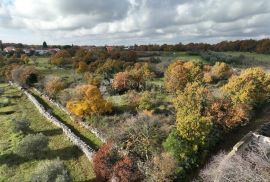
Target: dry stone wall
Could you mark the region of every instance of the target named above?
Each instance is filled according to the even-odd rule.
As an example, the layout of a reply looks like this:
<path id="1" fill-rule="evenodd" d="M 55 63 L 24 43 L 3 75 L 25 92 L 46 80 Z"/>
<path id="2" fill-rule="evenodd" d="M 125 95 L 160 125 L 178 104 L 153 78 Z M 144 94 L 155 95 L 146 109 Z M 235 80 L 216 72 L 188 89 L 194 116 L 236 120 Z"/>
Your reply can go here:
<path id="1" fill-rule="evenodd" d="M 72 132 L 70 128 L 69 128 L 64 124 L 49 113 L 36 99 L 33 95 L 32 95 L 26 90 L 17 84 L 9 81 L 10 85 L 15 87 L 24 93 L 27 97 L 36 107 L 41 114 L 47 119 L 54 124 L 62 129 L 64 133 L 74 145 L 78 146 L 84 153 L 90 161 L 92 161 L 92 157 L 95 152 L 94 149 L 93 149 L 88 145 Z"/>
<path id="2" fill-rule="evenodd" d="M 61 104 L 58 102 L 54 100 L 44 93 L 40 92 L 38 89 L 34 88 L 33 89 L 33 90 L 48 101 L 52 104 L 54 105 L 64 112 L 69 116 L 71 120 L 77 123 L 83 127 L 87 129 L 91 132 L 96 135 L 96 137 L 100 139 L 103 143 L 106 143 L 106 139 L 105 135 L 100 132 L 97 128 L 94 128 L 88 125 L 84 122 L 77 119 L 73 117 L 71 113 Z"/>

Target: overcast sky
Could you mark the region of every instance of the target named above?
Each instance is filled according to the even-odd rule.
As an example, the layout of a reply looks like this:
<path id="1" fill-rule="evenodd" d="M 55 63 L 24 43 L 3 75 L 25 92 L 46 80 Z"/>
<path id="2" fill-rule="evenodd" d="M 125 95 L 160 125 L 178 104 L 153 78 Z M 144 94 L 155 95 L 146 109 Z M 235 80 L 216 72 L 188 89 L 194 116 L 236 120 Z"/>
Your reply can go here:
<path id="1" fill-rule="evenodd" d="M 158 44 L 169 43 L 208 42 L 213 43 L 225 40 L 247 39 L 251 38 L 256 39 L 264 38 L 270 36 L 270 0 L 0 0 L 0 39 L 4 42 L 19 42 L 31 44 L 40 44 L 45 40 L 49 44 L 89 44 L 93 45 L 116 44 L 121 44 L 130 45 L 135 43 L 139 44 L 158 43 Z"/>

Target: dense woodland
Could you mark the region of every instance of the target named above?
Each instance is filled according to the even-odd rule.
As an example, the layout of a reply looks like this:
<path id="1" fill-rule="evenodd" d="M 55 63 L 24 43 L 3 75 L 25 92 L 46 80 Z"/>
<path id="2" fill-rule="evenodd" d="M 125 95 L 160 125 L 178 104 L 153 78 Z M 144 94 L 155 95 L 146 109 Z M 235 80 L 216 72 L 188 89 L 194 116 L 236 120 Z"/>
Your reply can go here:
<path id="1" fill-rule="evenodd" d="M 203 165 L 213 149 L 223 140 L 224 136 L 251 122 L 256 112 L 269 103 L 270 95 L 270 76 L 260 67 L 252 67 L 264 64 L 243 56 L 232 56 L 218 52 L 235 51 L 265 53 L 270 53 L 270 39 L 263 40 L 248 40 L 229 42 L 222 42 L 214 45 L 206 44 L 190 44 L 134 46 L 131 50 L 124 50 L 117 48 L 109 53 L 106 49 L 88 50 L 75 46 L 63 49 L 53 55 L 42 58 L 35 56 L 29 56 L 18 52 L 0 57 L 0 75 L 2 82 L 13 81 L 30 91 L 33 87 L 65 106 L 76 119 L 96 128 L 106 136 L 108 142 L 96 147 L 96 153 L 93 158 L 93 169 L 97 181 L 159 181 L 189 181 L 193 170 Z M 23 158 L 30 159 L 37 159 L 49 150 L 49 139 L 42 134 L 31 134 L 27 117 L 13 122 L 14 132 L 19 133 L 21 140 L 13 152 Z M 61 159 L 40 164 L 31 175 L 31 180 L 34 181 L 39 178 L 41 171 L 44 179 L 63 181 L 73 180 Z M 194 56 L 200 56 L 203 61 L 185 60 L 174 60 L 170 62 L 165 62 L 159 58 L 163 51 L 188 51 L 187 55 Z M 147 51 L 162 51 L 158 53 L 151 53 Z M 241 70 L 233 68 L 241 65 Z"/>

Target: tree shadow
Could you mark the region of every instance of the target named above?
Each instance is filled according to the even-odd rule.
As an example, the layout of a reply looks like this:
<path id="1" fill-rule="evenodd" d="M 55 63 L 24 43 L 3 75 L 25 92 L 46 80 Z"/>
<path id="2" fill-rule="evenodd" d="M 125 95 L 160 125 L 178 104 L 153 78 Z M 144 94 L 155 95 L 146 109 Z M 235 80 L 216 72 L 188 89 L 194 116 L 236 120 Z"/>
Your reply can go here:
<path id="1" fill-rule="evenodd" d="M 72 146 L 63 148 L 60 149 L 47 151 L 49 152 L 49 155 L 45 155 L 44 158 L 45 159 L 53 159 L 58 158 L 62 160 L 66 160 L 79 158 L 79 157 L 83 155 L 83 152 L 80 150 L 79 150 L 77 146 Z"/>
<path id="2" fill-rule="evenodd" d="M 59 128 L 55 129 L 51 129 L 34 132 L 37 133 L 42 133 L 47 136 L 52 136 L 61 135 L 63 133 L 62 129 Z"/>
<path id="3" fill-rule="evenodd" d="M 8 153 L 10 154 L 6 154 L 0 155 L 0 165 L 2 165 L 6 164 L 8 166 L 14 166 L 19 165 L 28 161 L 29 159 L 22 157 L 14 153 Z"/>

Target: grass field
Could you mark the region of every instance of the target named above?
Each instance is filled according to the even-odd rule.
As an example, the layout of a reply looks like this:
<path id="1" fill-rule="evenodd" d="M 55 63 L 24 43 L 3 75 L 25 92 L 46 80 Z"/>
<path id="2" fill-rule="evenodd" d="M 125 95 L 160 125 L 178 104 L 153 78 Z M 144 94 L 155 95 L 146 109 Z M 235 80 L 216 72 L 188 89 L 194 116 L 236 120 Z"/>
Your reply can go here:
<path id="1" fill-rule="evenodd" d="M 29 177 L 34 170 L 36 166 L 44 160 L 60 158 L 69 170 L 74 181 L 91 181 L 95 177 L 93 172 L 91 163 L 89 162 L 87 158 L 77 147 L 72 144 L 62 132 L 63 131 L 52 124 L 40 115 L 32 103 L 29 102 L 27 98 L 18 91 L 6 84 L 0 84 L 0 88 L 5 90 L 3 94 L 0 95 L 0 102 L 2 106 L 0 109 L 0 120 L 1 124 L 0 131 L 0 181 L 7 181 L 14 182 L 29 181 Z M 27 160 L 17 156 L 14 152 L 14 149 L 23 137 L 23 134 L 15 133 L 11 130 L 11 124 L 12 120 L 18 120 L 24 118 L 30 122 L 31 133 L 38 133 L 40 132 L 49 137 L 49 146 L 50 150 L 40 157 L 42 158 L 38 160 Z"/>

